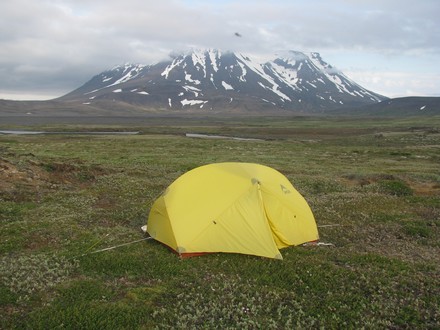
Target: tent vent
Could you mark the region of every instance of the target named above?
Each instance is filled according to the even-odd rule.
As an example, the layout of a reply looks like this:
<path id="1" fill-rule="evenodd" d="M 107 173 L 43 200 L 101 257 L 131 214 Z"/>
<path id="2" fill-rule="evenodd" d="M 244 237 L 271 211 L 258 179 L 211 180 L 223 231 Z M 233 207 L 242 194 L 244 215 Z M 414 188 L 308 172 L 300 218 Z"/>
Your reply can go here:
<path id="1" fill-rule="evenodd" d="M 285 186 L 281 184 L 280 187 L 281 185 L 281 189 L 284 194 L 290 194 L 291 192 L 290 190 L 285 187 Z"/>

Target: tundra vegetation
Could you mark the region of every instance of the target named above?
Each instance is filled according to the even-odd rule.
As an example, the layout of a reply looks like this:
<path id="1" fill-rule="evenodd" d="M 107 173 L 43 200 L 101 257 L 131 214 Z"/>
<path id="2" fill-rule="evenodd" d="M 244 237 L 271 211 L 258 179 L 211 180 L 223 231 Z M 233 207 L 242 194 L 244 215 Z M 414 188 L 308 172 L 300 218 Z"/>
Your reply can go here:
<path id="1" fill-rule="evenodd" d="M 317 328 L 382 328 L 439 329 L 440 323 L 440 118 L 356 119 L 303 117 L 277 118 L 213 118 L 195 120 L 152 118 L 147 125 L 118 126 L 82 125 L 39 125 L 36 130 L 63 131 L 67 134 L 47 135 L 0 135 L 0 329 L 59 329 L 238 328 L 242 329 Z M 283 261 L 236 254 L 213 254 L 182 260 L 162 245 L 152 240 L 146 240 L 99 253 L 90 252 L 144 238 L 140 227 L 145 224 L 151 204 L 171 182 L 187 171 L 204 164 L 225 161 L 253 162 L 268 165 L 282 172 L 305 197 L 314 213 L 319 229 L 321 241 L 332 245 L 291 247 L 282 250 Z M 98 135 L 68 134 L 80 130 L 120 131 L 139 130 L 139 135 Z M 185 137 L 185 133 L 209 134 L 249 138 L 257 140 L 207 139 Z"/>

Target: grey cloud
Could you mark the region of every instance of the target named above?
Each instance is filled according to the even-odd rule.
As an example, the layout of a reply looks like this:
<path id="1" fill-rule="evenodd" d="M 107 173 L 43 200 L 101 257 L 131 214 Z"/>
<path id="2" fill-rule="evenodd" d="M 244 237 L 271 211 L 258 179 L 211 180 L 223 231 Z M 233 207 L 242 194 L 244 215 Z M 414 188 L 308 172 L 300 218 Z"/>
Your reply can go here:
<path id="1" fill-rule="evenodd" d="M 119 1 L 105 0 L 65 0 L 37 2 L 33 0 L 16 0 L 0 2 L 0 74 L 9 78 L 0 80 L 0 92 L 16 89 L 21 86 L 50 89 L 57 86 L 66 92 L 84 82 L 93 75 L 114 65 L 126 62 L 151 63 L 167 58 L 171 51 L 193 47 L 207 47 L 254 53 L 263 55 L 282 49 L 305 51 L 330 52 L 351 50 L 390 54 L 403 53 L 407 54 L 440 53 L 440 40 L 439 3 L 435 0 L 426 0 L 402 5 L 402 1 L 392 0 L 326 1 L 320 0 L 276 1 L 250 0 L 236 1 L 188 1 L 166 0 L 156 1 L 134 0 Z M 234 32 L 239 32 L 242 38 L 235 37 Z"/>

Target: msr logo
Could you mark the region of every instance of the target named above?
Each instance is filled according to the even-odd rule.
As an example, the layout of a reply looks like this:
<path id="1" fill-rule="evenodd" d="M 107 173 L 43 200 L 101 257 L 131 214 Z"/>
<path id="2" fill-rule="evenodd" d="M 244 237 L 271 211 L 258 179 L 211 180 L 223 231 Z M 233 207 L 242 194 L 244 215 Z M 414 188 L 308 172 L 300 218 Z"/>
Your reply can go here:
<path id="1" fill-rule="evenodd" d="M 280 185 L 281 189 L 284 194 L 288 194 L 292 192 L 291 191 L 281 184 Z"/>

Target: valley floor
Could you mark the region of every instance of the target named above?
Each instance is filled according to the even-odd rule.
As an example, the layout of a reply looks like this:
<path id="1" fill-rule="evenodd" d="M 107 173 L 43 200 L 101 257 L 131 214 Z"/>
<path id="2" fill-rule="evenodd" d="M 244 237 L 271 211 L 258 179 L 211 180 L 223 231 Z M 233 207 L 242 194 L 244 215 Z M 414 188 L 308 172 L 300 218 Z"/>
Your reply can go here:
<path id="1" fill-rule="evenodd" d="M 152 117 L 144 120 L 75 122 L 0 122 L 0 130 L 10 129 L 61 132 L 66 134 L 0 135 L 0 314 L 0 329 L 47 329 L 56 328 L 79 329 L 220 328 L 391 328 L 432 329 L 440 327 L 440 122 L 437 118 L 362 119 L 311 117 L 213 117 L 207 118 Z M 284 260 L 270 260 L 246 255 L 214 254 L 183 260 L 155 241 L 146 240 L 95 254 L 89 252 L 145 238 L 140 226 L 145 225 L 151 205 L 171 182 L 187 171 L 201 165 L 225 161 L 254 162 L 273 167 L 285 175 L 309 203 L 317 221 L 321 241 L 332 245 L 291 247 L 281 250 Z M 111 132 L 138 131 L 136 135 L 85 135 L 80 131 Z M 186 136 L 186 133 L 230 137 L 219 139 L 208 139 Z"/>

